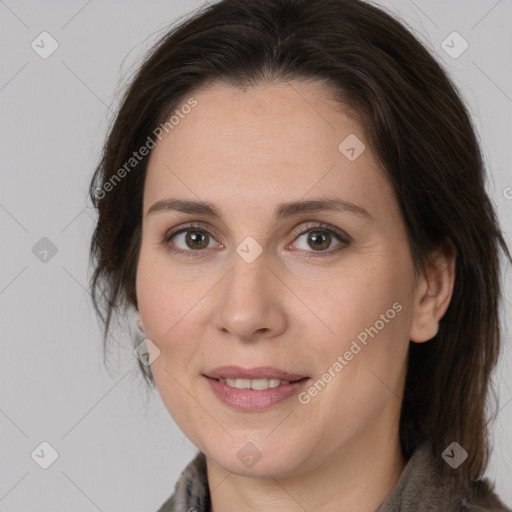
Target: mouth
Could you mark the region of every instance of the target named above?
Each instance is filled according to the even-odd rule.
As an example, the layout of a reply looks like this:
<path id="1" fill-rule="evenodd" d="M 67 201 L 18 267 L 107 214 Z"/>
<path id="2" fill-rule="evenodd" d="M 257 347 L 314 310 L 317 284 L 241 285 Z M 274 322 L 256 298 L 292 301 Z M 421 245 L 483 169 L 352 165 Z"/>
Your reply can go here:
<path id="1" fill-rule="evenodd" d="M 264 390 L 271 388 L 275 388 L 297 382 L 307 379 L 307 377 L 295 380 L 283 380 L 276 378 L 247 379 L 243 378 L 221 378 L 215 379 L 219 382 L 223 383 L 232 388 L 241 389 Z"/>
<path id="2" fill-rule="evenodd" d="M 287 372 L 278 368 L 272 367 L 243 368 L 236 366 L 222 366 L 202 374 L 210 383 L 211 388 L 220 400 L 226 404 L 237 409 L 250 410 L 258 410 L 266 408 L 291 396 L 299 391 L 305 384 L 309 377 L 300 374 Z"/>
<path id="3" fill-rule="evenodd" d="M 231 387 L 235 387 L 239 389 L 266 389 L 269 387 L 276 387 L 309 378 L 302 374 L 288 372 L 275 367 L 267 366 L 263 366 L 251 368 L 247 368 L 231 365 L 214 368 L 215 369 L 205 372 L 204 376 L 208 378 L 217 380 L 226 384 Z"/>

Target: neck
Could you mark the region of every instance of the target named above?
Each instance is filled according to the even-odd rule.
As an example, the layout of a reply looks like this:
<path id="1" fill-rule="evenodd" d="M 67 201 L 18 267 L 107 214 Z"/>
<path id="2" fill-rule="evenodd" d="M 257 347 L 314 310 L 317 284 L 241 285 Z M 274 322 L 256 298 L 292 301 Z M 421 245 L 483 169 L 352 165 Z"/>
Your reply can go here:
<path id="1" fill-rule="evenodd" d="M 253 478 L 240 476 L 225 470 L 207 458 L 207 472 L 210 490 L 211 504 L 211 512 L 238 512 L 242 510 L 250 512 L 270 511 L 293 512 L 305 510 L 319 512 L 374 512 L 394 488 L 405 466 L 401 452 L 398 437 L 395 433 L 386 437 L 380 437 L 373 442 L 363 435 L 360 440 L 352 440 L 349 447 L 343 446 L 343 453 L 330 453 L 328 458 L 309 472 L 285 478 L 263 477 Z"/>

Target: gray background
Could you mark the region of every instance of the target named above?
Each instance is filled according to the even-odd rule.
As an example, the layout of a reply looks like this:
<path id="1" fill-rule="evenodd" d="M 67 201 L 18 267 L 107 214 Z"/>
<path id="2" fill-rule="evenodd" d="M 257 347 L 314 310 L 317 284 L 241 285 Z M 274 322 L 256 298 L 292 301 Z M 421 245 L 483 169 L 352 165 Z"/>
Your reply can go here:
<path id="1" fill-rule="evenodd" d="M 196 450 L 177 428 L 156 393 L 147 392 L 131 352 L 126 332 L 118 330 L 119 347 L 113 349 L 107 369 L 103 364 L 100 331 L 88 297 L 88 248 L 94 217 L 86 197 L 87 187 L 123 84 L 147 50 L 170 22 L 200 6 L 203 1 L 45 1 L 0 0 L 0 182 L 0 318 L 3 338 L 0 348 L 0 512 L 29 512 L 155 511 L 172 492 L 178 475 Z M 399 15 L 444 64 L 469 103 L 490 169 L 489 191 L 495 201 L 507 239 L 511 243 L 512 195 L 510 120 L 512 113 L 512 69 L 510 65 L 512 8 L 511 0 L 396 0 L 378 2 Z M 510 302 L 512 284 L 507 266 L 505 332 L 506 348 L 495 378 L 501 410 L 493 429 L 494 450 L 488 472 L 504 502 L 512 504 L 512 423 L 512 372 Z M 43 440 L 53 446 L 60 456 L 47 470 L 41 468 L 30 456 Z M 49 32 L 60 46 L 45 60 L 30 47 L 43 30 Z M 470 44 L 468 50 L 454 60 L 440 45 L 455 30 Z M 48 245 L 47 237 L 56 248 L 41 262 L 42 251 Z"/>

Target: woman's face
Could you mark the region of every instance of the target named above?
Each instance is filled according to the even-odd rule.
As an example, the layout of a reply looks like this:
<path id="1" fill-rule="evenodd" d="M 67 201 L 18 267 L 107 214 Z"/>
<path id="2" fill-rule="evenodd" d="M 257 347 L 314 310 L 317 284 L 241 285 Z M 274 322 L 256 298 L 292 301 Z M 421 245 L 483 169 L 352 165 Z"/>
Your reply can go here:
<path id="1" fill-rule="evenodd" d="M 289 475 L 315 468 L 333 456 L 341 458 L 398 439 L 398 425 L 408 346 L 418 300 L 414 272 L 405 229 L 394 195 L 369 147 L 361 127 L 334 102 L 320 83 L 297 82 L 242 89 L 220 85 L 193 94 L 198 104 L 164 135 L 150 155 L 144 193 L 142 242 L 136 282 L 138 306 L 147 337 L 161 352 L 151 365 L 155 383 L 165 405 L 180 428 L 207 457 L 229 471 L 249 475 Z M 219 214 L 215 215 L 201 204 L 206 203 Z M 251 387 L 268 389 L 236 389 L 231 386 Z"/>

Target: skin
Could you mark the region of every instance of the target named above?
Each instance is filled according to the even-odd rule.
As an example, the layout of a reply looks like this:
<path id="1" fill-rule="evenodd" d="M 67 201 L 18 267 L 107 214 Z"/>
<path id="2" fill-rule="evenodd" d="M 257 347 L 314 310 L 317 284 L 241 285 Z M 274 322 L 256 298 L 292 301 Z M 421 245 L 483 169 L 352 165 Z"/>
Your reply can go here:
<path id="1" fill-rule="evenodd" d="M 404 224 L 393 192 L 371 150 L 360 125 L 320 82 L 268 83 L 245 89 L 219 84 L 193 93 L 198 105 L 158 142 L 150 157 L 144 191 L 142 243 L 136 278 L 139 311 L 146 335 L 161 352 L 152 365 L 156 387 L 168 411 L 185 434 L 206 456 L 213 511 L 374 511 L 392 491 L 404 467 L 399 442 L 399 418 L 409 342 L 425 342 L 437 334 L 438 322 L 447 309 L 453 288 L 454 256 L 440 250 L 426 274 L 415 275 Z M 310 377 L 312 383 L 319 379 L 365 328 L 372 326 L 397 302 L 403 307 L 322 390 L 305 405 L 294 396 L 260 412 L 235 411 L 217 399 L 202 373 L 226 363 L 249 367 L 269 365 Z M 366 209 L 371 217 L 349 211 L 300 214 L 274 222 L 271 215 L 282 202 L 337 197 Z M 155 201 L 170 198 L 210 201 L 222 212 L 223 220 L 175 211 L 146 214 Z M 348 235 L 352 242 L 344 245 L 332 234 L 320 251 L 308 240 L 308 224 L 321 222 Z M 163 244 L 164 234 L 189 222 L 199 223 L 207 238 L 200 251 L 186 242 L 184 233 Z M 352 162 L 337 147 L 349 134 L 355 134 L 367 148 Z M 250 235 L 264 250 L 251 264 L 240 257 L 235 248 Z M 255 444 L 262 458 L 249 468 L 236 455 L 247 442 Z M 172 247 L 196 253 L 196 258 L 171 252 Z M 309 235 L 319 231 L 326 235 L 325 228 L 312 228 Z"/>

